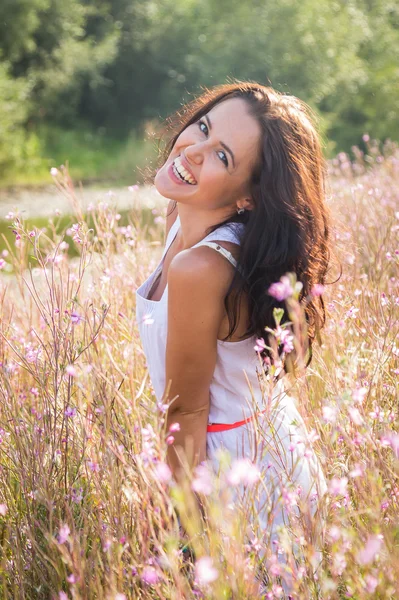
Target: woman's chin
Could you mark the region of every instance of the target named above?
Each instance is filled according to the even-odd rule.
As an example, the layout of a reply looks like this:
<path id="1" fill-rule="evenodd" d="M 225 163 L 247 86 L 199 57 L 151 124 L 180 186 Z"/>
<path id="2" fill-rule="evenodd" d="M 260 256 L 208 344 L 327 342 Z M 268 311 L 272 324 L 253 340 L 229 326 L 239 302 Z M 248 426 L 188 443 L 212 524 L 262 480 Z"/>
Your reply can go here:
<path id="1" fill-rule="evenodd" d="M 155 176 L 154 181 L 155 186 L 162 195 L 168 190 L 169 191 L 176 186 L 169 176 L 168 171 L 168 167 L 164 166 L 159 169 Z"/>
<path id="2" fill-rule="evenodd" d="M 167 196 L 167 191 L 168 187 L 165 180 L 166 179 L 165 175 L 161 173 L 162 169 L 157 172 L 157 173 L 153 181 L 153 184 L 160 195 L 168 197 Z"/>

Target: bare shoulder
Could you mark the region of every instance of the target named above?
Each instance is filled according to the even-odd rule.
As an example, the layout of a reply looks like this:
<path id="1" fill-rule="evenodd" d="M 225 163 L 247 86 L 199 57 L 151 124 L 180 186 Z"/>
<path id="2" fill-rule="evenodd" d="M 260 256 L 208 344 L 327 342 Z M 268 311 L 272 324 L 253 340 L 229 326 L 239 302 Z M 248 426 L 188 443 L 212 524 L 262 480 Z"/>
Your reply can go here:
<path id="1" fill-rule="evenodd" d="M 168 269 L 168 280 L 169 292 L 171 287 L 177 289 L 186 294 L 188 292 L 195 295 L 200 303 L 206 300 L 223 301 L 234 274 L 234 268 L 228 260 L 213 249 L 206 246 L 200 246 L 181 251 L 173 258 Z"/>

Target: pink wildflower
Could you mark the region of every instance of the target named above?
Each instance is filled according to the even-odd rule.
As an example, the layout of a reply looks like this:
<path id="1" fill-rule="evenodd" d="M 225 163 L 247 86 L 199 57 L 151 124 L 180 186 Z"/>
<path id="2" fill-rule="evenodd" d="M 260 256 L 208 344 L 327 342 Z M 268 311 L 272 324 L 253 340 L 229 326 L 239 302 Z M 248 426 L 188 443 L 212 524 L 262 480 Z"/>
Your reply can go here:
<path id="1" fill-rule="evenodd" d="M 334 525 L 332 525 L 328 531 L 328 536 L 329 536 L 331 540 L 336 541 L 341 537 L 341 529 L 338 527 Z"/>
<path id="2" fill-rule="evenodd" d="M 291 508 L 289 507 L 297 506 L 298 504 L 298 495 L 293 491 L 287 489 L 287 488 L 283 487 L 282 492 L 282 499 L 286 507 Z"/>
<path id="3" fill-rule="evenodd" d="M 168 483 L 170 480 L 172 476 L 172 474 L 171 470 L 168 465 L 164 462 L 159 461 L 156 465 L 155 468 L 155 472 L 159 480 L 164 483 Z"/>
<path id="4" fill-rule="evenodd" d="M 361 405 L 368 391 L 368 387 L 361 387 L 356 389 L 352 391 L 352 397 L 354 401 L 359 403 Z"/>
<path id="5" fill-rule="evenodd" d="M 272 587 L 272 598 L 278 599 L 283 597 L 283 593 L 284 593 L 283 589 L 280 585 L 276 584 L 273 584 Z"/>
<path id="6" fill-rule="evenodd" d="M 168 445 L 172 445 L 173 444 L 175 440 L 174 436 L 171 435 L 167 436 L 166 441 L 166 442 Z"/>
<path id="7" fill-rule="evenodd" d="M 68 406 L 65 410 L 65 412 L 64 413 L 67 418 L 73 418 L 76 414 L 77 411 L 75 407 L 72 407 Z"/>
<path id="8" fill-rule="evenodd" d="M 41 349 L 40 347 L 36 348 L 33 347 L 31 343 L 29 343 L 26 347 L 26 353 L 25 357 L 28 363 L 34 363 L 38 360 Z"/>
<path id="9" fill-rule="evenodd" d="M 345 318 L 352 318 L 352 319 L 356 318 L 356 314 L 359 312 L 359 308 L 352 306 L 345 314 Z"/>
<path id="10" fill-rule="evenodd" d="M 254 347 L 255 351 L 258 352 L 262 352 L 266 347 L 265 341 L 261 338 L 257 339 L 256 340 L 256 344 Z"/>
<path id="11" fill-rule="evenodd" d="M 283 301 L 293 294 L 294 291 L 290 283 L 288 276 L 284 275 L 280 279 L 280 281 L 274 283 L 269 287 L 268 292 L 269 295 L 275 298 L 279 301 Z"/>
<path id="12" fill-rule="evenodd" d="M 147 440 L 154 439 L 156 438 L 156 435 L 154 430 L 151 424 L 147 424 L 147 426 L 142 428 L 141 431 L 143 438 Z"/>
<path id="13" fill-rule="evenodd" d="M 363 423 L 363 419 L 358 409 L 357 408 L 349 407 L 348 411 L 351 421 L 356 425 L 360 425 Z"/>
<path id="14" fill-rule="evenodd" d="M 317 283 L 313 285 L 311 289 L 311 295 L 315 297 L 320 296 L 321 296 L 325 289 L 325 286 L 321 284 L 317 284 Z"/>
<path id="15" fill-rule="evenodd" d="M 364 471 L 360 464 L 356 464 L 353 469 L 349 472 L 349 476 L 352 478 L 358 477 L 364 475 Z"/>
<path id="16" fill-rule="evenodd" d="M 369 574 L 368 573 L 365 577 L 366 587 L 367 592 L 373 595 L 378 585 L 378 579 L 375 577 Z"/>
<path id="17" fill-rule="evenodd" d="M 70 364 L 69 366 L 68 364 L 65 370 L 68 375 L 72 377 L 76 377 L 77 373 L 77 372 L 76 368 L 72 365 Z"/>
<path id="18" fill-rule="evenodd" d="M 372 562 L 380 550 L 382 545 L 383 536 L 380 534 L 376 535 L 373 535 L 369 537 L 364 547 L 357 555 L 357 561 L 363 565 Z"/>
<path id="19" fill-rule="evenodd" d="M 172 434 L 172 432 L 176 432 L 180 431 L 180 424 L 177 422 L 174 423 L 170 425 L 169 430 Z"/>
<path id="20" fill-rule="evenodd" d="M 7 505 L 3 503 L 4 504 L 0 504 L 0 516 L 5 516 L 8 510 L 8 509 Z"/>
<path id="21" fill-rule="evenodd" d="M 389 300 L 384 292 L 382 293 L 381 294 L 381 305 L 384 306 L 385 306 L 389 304 Z"/>
<path id="22" fill-rule="evenodd" d="M 57 168 L 53 167 L 50 170 L 50 174 L 54 177 L 58 175 L 59 172 Z"/>
<path id="23" fill-rule="evenodd" d="M 152 585 L 157 583 L 159 579 L 159 576 L 155 568 L 151 566 L 146 566 L 143 570 L 142 575 L 141 573 L 141 578 L 143 582 L 149 584 L 147 585 Z"/>
<path id="24" fill-rule="evenodd" d="M 283 352 L 287 353 L 291 352 L 294 348 L 293 342 L 294 338 L 289 329 L 278 326 L 274 331 L 274 335 L 276 339 L 278 344 L 283 344 Z"/>
<path id="25" fill-rule="evenodd" d="M 385 445 L 391 446 L 392 449 L 396 457 L 399 458 L 399 434 L 393 433 L 395 432 L 391 432 L 386 435 L 381 437 L 381 442 Z"/>
<path id="26" fill-rule="evenodd" d="M 81 321 L 85 319 L 77 313 L 76 312 L 72 312 L 70 316 L 72 324 L 79 324 L 80 322 Z"/>
<path id="27" fill-rule="evenodd" d="M 65 524 L 60 527 L 58 538 L 59 543 L 62 544 L 66 542 L 70 534 L 70 529 L 68 525 L 66 524 Z"/>
<path id="28" fill-rule="evenodd" d="M 268 560 L 268 570 L 270 573 L 270 575 L 274 577 L 279 576 L 282 574 L 282 568 L 280 564 L 276 555 L 272 554 Z"/>
<path id="29" fill-rule="evenodd" d="M 307 438 L 310 444 L 312 444 L 319 439 L 320 439 L 320 437 L 316 431 L 317 430 L 313 429 L 309 431 Z"/>
<path id="30" fill-rule="evenodd" d="M 347 477 L 337 478 L 335 477 L 330 480 L 329 486 L 329 490 L 330 494 L 335 495 L 346 495 L 347 493 L 347 489 L 348 479 Z"/>

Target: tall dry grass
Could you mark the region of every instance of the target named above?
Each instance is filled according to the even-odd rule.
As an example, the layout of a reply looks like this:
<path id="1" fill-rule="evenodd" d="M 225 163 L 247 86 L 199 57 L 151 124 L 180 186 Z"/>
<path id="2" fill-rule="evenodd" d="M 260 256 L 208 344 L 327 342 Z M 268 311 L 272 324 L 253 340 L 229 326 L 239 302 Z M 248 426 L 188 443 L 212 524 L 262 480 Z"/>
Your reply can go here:
<path id="1" fill-rule="evenodd" d="M 142 229 L 139 210 L 132 210 L 130 226 L 119 228 L 117 211 L 110 203 L 100 202 L 90 213 L 96 229 L 90 230 L 66 172 L 53 173 L 60 191 L 70 198 L 74 216 L 68 233 L 79 252 L 79 259 L 69 259 L 67 243 L 52 218 L 45 230 L 27 231 L 22 218 L 15 214 L 9 223 L 15 233 L 15 245 L 4 248 L 1 260 L 0 402 L 0 598 L 25 599 L 235 598 L 258 598 L 259 540 L 245 538 L 245 516 L 254 488 L 248 479 L 248 505 L 231 506 L 232 466 L 227 456 L 220 455 L 225 469 L 220 482 L 205 470 L 190 474 L 184 487 L 175 485 L 165 464 L 167 444 L 173 442 L 165 426 L 166 404 L 157 403 L 147 373 L 135 319 L 134 292 L 160 260 L 165 211 L 157 214 L 152 228 Z M 380 150 L 378 143 L 366 139 L 368 150 L 365 155 L 356 147 L 354 162 L 342 153 L 330 163 L 330 201 L 335 219 L 334 244 L 344 270 L 338 283 L 326 288 L 327 323 L 321 347 L 315 345 L 313 362 L 297 383 L 296 395 L 330 486 L 326 499 L 327 525 L 322 567 L 314 575 L 314 550 L 305 532 L 294 531 L 304 562 L 295 574 L 291 598 L 399 598 L 398 466 L 399 462 L 398 406 L 399 394 L 399 147 L 389 142 Z M 283 598 L 283 569 L 267 550 L 263 570 L 270 576 L 263 593 L 266 598 Z M 204 522 L 192 491 L 190 477 L 203 493 Z M 291 563 L 290 548 L 283 531 L 281 543 Z M 26 268 L 34 260 L 38 267 Z"/>

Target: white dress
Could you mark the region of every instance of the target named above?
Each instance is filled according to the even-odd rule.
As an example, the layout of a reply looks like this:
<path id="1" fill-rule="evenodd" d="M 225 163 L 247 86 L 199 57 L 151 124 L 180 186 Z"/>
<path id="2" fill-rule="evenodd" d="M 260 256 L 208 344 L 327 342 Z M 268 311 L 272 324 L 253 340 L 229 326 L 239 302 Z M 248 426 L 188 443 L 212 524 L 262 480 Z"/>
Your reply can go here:
<path id="1" fill-rule="evenodd" d="M 253 534 L 248 534 L 248 539 L 267 533 L 261 541 L 265 543 L 269 535 L 273 549 L 278 549 L 277 543 L 279 527 L 287 523 L 288 514 L 300 514 L 292 491 L 297 491 L 299 486 L 300 497 L 309 509 L 309 515 L 313 517 L 318 507 L 318 500 L 327 490 L 326 482 L 318 460 L 308 440 L 306 428 L 296 406 L 296 399 L 285 392 L 284 379 L 280 379 L 274 387 L 271 408 L 263 422 L 261 439 L 254 447 L 254 419 L 244 425 L 225 431 L 207 433 L 207 459 L 217 473 L 219 466 L 218 450 L 223 448 L 229 451 L 233 459 L 248 458 L 255 461 L 261 470 L 264 488 L 259 487 L 256 517 L 252 519 Z M 253 414 L 253 400 L 248 383 L 250 382 L 253 396 L 260 411 L 267 406 L 262 394 L 257 373 L 260 369 L 260 358 L 254 349 L 256 335 L 244 340 L 235 342 L 217 341 L 217 360 L 210 388 L 210 402 L 209 423 L 234 423 L 242 420 Z M 159 301 L 146 299 L 153 284 L 162 269 L 164 258 L 180 227 L 180 218 L 177 217 L 169 232 L 161 261 L 156 269 L 136 291 L 136 315 L 139 331 L 151 381 L 158 401 L 162 398 L 165 386 L 165 359 L 167 332 L 167 316 L 168 286 Z M 223 254 L 232 264 L 237 265 L 234 257 L 224 249 L 218 248 L 214 241 L 227 241 L 239 244 L 244 224 L 234 222 L 232 231 L 227 225 L 218 229 L 193 246 L 208 245 Z M 237 485 L 233 492 L 235 500 L 246 491 L 243 485 Z M 284 562 L 284 553 L 280 550 L 278 556 L 279 563 Z M 323 530 L 324 520 L 320 518 L 319 531 Z M 321 542 L 321 537 L 315 540 L 316 548 Z M 272 501 L 272 519 L 269 515 Z M 283 493 L 284 501 L 279 500 Z"/>

